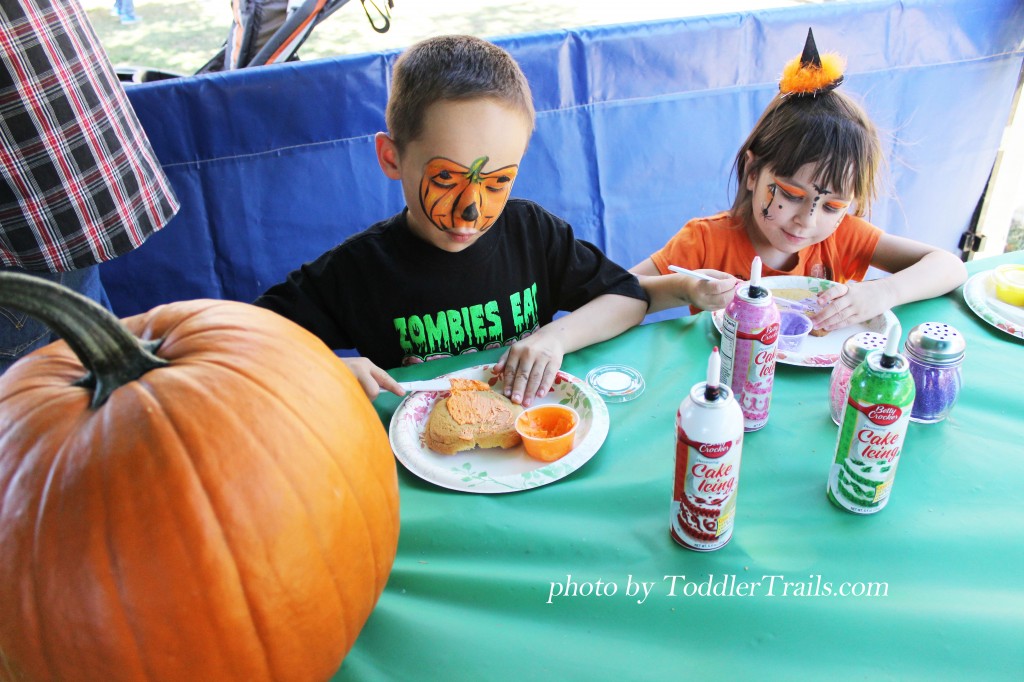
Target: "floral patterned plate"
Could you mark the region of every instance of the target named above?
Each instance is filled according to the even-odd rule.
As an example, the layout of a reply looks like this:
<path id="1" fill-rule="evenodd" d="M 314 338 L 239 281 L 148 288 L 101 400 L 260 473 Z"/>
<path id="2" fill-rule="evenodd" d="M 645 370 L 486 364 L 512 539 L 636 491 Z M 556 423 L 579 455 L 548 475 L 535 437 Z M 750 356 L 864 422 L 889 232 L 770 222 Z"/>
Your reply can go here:
<path id="1" fill-rule="evenodd" d="M 887 310 L 884 314 L 862 323 L 833 331 L 822 337 L 807 336 L 798 351 L 778 351 L 776 355 L 777 362 L 791 365 L 807 367 L 832 367 L 838 362 L 842 346 L 846 339 L 857 333 L 869 331 L 884 335 L 890 326 L 898 321 L 895 315 Z M 807 290 L 808 296 L 804 301 L 812 304 L 816 295 L 835 285 L 833 281 L 801 276 L 773 276 L 762 278 L 762 284 L 773 290 Z M 721 333 L 724 310 L 717 310 L 712 313 L 712 319 L 717 330 Z"/>
<path id="2" fill-rule="evenodd" d="M 996 298 L 994 284 L 991 271 L 985 271 L 973 275 L 964 286 L 963 293 L 965 301 L 972 311 L 984 321 L 1006 333 L 1019 338 L 1024 338 L 1024 309 L 1003 302 Z"/>
<path id="3" fill-rule="evenodd" d="M 448 391 L 415 392 L 407 395 L 400 404 L 390 422 L 389 434 L 392 447 L 398 460 L 411 472 L 424 480 L 449 489 L 477 493 L 505 493 L 535 488 L 557 481 L 583 466 L 601 448 L 609 429 L 609 413 L 606 405 L 597 393 L 578 377 L 559 371 L 551 393 L 533 404 L 556 403 L 571 405 L 580 415 L 574 449 L 561 459 L 548 463 L 529 458 L 521 445 L 506 450 L 498 448 L 469 450 L 452 455 L 443 455 L 430 450 L 425 444 L 423 435 L 427 420 L 435 402 L 448 396 Z M 475 379 L 488 382 L 499 391 L 503 386 L 501 379 L 490 374 L 492 365 L 481 365 L 454 372 L 445 376 Z"/>

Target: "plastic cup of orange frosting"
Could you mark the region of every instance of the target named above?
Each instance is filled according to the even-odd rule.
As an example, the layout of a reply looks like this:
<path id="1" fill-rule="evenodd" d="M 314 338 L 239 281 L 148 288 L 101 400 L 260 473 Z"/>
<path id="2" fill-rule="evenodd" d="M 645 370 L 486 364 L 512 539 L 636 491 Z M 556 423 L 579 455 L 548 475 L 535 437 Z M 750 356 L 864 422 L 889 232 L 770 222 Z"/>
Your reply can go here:
<path id="1" fill-rule="evenodd" d="M 521 437 L 526 451 L 529 456 L 539 460 L 548 462 L 557 460 L 570 452 L 573 447 L 579 419 L 578 413 L 571 407 L 555 404 L 545 404 L 531 407 L 523 411 L 516 420 L 516 429 Z"/>

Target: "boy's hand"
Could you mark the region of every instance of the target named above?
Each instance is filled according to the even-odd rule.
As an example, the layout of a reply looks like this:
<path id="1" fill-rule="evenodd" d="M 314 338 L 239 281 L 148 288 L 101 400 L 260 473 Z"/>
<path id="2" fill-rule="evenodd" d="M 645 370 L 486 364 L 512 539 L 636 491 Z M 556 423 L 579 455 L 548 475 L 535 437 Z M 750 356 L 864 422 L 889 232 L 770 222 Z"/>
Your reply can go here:
<path id="1" fill-rule="evenodd" d="M 848 284 L 838 284 L 819 294 L 817 301 L 822 308 L 811 318 L 815 328 L 831 331 L 864 322 L 884 313 L 892 307 L 890 303 L 891 295 L 885 279 L 863 282 L 852 282 Z"/>
<path id="2" fill-rule="evenodd" d="M 564 350 L 561 342 L 554 333 L 546 333 L 543 328 L 532 335 L 516 343 L 507 350 L 491 371 L 495 374 L 502 374 L 505 384 L 504 395 L 510 398 L 512 402 L 527 407 L 537 398 L 542 397 L 550 391 L 564 356 Z"/>
<path id="3" fill-rule="evenodd" d="M 389 374 L 366 358 L 359 357 L 341 358 L 350 371 L 354 374 L 368 398 L 372 401 L 379 395 L 381 389 L 385 389 L 399 396 L 404 395 L 405 391 Z"/>
<path id="4" fill-rule="evenodd" d="M 695 271 L 716 278 L 712 281 L 697 279 L 685 274 L 675 274 L 669 276 L 681 278 L 686 281 L 682 284 L 687 287 L 689 291 L 688 299 L 692 305 L 703 310 L 712 311 L 726 307 L 733 297 L 735 288 L 740 280 L 727 273 L 710 269 L 703 269 Z"/>

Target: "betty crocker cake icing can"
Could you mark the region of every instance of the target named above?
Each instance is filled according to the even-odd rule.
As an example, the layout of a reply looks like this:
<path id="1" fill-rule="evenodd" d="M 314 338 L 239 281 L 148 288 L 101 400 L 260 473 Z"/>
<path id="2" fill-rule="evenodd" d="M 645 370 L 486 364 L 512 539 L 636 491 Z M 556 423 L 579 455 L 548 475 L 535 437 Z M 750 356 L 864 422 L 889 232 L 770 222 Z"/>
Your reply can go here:
<path id="1" fill-rule="evenodd" d="M 676 447 L 674 485 L 670 514 L 670 534 L 677 543 L 697 551 L 709 551 L 721 548 L 731 539 L 734 527 L 743 435 L 743 415 L 730 389 L 725 385 L 717 386 L 717 376 L 713 386 L 703 382 L 694 386 L 678 408 L 676 420 Z"/>
<path id="2" fill-rule="evenodd" d="M 896 352 L 900 330 L 893 329 L 886 340 L 886 350 L 872 351 L 852 374 L 846 408 L 838 434 L 835 457 L 829 475 L 826 491 L 831 502 L 842 509 L 859 514 L 877 513 L 888 503 L 904 444 L 915 396 L 915 384 L 909 372 L 907 359 Z"/>
<path id="3" fill-rule="evenodd" d="M 726 307 L 722 323 L 722 382 L 730 385 L 743 413 L 745 430 L 751 432 L 767 425 L 774 379 L 780 315 L 768 288 L 750 284 L 739 287 L 731 303 Z"/>

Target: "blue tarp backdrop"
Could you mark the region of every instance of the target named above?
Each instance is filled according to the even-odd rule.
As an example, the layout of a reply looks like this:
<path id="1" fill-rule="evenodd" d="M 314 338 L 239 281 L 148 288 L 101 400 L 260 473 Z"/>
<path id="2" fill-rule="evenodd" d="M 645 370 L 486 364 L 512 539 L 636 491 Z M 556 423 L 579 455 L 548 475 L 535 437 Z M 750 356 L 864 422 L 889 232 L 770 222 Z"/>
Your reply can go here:
<path id="1" fill-rule="evenodd" d="M 821 50 L 839 52 L 849 60 L 844 90 L 859 97 L 883 133 L 889 168 L 886 190 L 870 219 L 889 233 L 909 236 L 954 251 L 983 193 L 1008 115 L 1024 57 L 1024 4 L 1018 0 L 887 0 L 813 5 L 768 11 L 542 33 L 494 39 L 518 59 L 531 83 L 538 115 L 537 129 L 521 166 L 513 194 L 538 201 L 627 268 L 651 254 L 689 218 L 718 212 L 731 204 L 730 166 L 737 149 L 774 93 L 783 64 L 801 51 L 809 25 Z M 104 265 L 103 276 L 116 312 L 126 316 L 172 300 L 208 297 L 248 301 L 303 262 L 404 206 L 399 184 L 383 177 L 374 158 L 373 134 L 382 129 L 390 72 L 397 51 L 260 68 L 131 86 L 128 93 L 183 206 L 170 225 L 135 252 Z"/>

